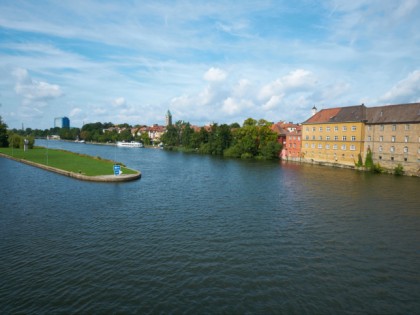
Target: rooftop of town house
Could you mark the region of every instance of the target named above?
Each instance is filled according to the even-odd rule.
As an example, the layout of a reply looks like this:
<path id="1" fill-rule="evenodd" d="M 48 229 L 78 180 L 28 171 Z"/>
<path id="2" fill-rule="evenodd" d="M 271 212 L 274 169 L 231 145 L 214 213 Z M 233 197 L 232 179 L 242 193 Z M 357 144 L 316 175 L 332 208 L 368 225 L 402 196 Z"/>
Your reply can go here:
<path id="1" fill-rule="evenodd" d="M 320 123 L 325 123 L 329 122 L 338 114 L 341 109 L 342 108 L 337 107 L 333 108 L 323 109 L 318 112 L 305 121 L 303 124 Z"/>
<path id="2" fill-rule="evenodd" d="M 366 119 L 368 124 L 404 123 L 415 122 L 420 122 L 420 103 L 411 103 L 409 104 L 403 104 L 389 105 L 367 108 L 367 115 Z"/>
<path id="3" fill-rule="evenodd" d="M 363 103 L 362 105 L 357 105 L 345 107 L 338 107 L 334 108 L 324 109 L 318 112 L 308 119 L 302 124 L 323 123 L 348 122 L 358 122 L 366 120 L 366 107 Z"/>

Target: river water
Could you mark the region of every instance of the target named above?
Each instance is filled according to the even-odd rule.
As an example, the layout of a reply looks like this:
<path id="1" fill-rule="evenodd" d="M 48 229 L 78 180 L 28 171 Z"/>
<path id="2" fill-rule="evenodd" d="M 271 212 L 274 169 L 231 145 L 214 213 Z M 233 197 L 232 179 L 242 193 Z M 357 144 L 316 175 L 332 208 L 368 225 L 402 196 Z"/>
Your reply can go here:
<path id="1" fill-rule="evenodd" d="M 117 160 L 142 172 L 142 180 L 125 183 L 90 183 L 62 176 L 0 157 L 0 313 L 51 314 L 137 313 L 144 314 L 204 314 L 420 314 L 420 180 L 416 178 L 375 175 L 348 170 L 306 165 L 236 160 L 151 149 L 131 149 L 106 146 L 37 140 L 37 144 L 80 152 Z"/>

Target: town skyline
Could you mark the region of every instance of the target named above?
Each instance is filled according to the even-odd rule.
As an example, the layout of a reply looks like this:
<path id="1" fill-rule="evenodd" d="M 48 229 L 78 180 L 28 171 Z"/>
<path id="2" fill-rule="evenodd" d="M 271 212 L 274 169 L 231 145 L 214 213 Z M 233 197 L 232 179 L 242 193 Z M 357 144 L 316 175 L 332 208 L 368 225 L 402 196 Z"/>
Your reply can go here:
<path id="1" fill-rule="evenodd" d="M 76 128 L 84 123 L 101 122 L 163 124 L 165 112 L 170 109 L 176 120 L 184 120 L 196 125 L 241 123 L 249 117 L 277 122 L 284 117 L 293 122 L 303 122 L 314 105 L 319 109 L 364 104 L 369 107 L 420 101 L 420 20 L 420 4 L 419 0 L 390 1 L 326 1 L 321 4 L 314 1 L 301 0 L 292 3 L 288 1 L 235 2 L 217 1 L 210 4 L 203 2 L 176 1 L 170 5 L 164 1 L 120 2 L 104 4 L 100 1 L 48 3 L 1 1 L 0 9 L 0 114 L 10 127 L 19 129 L 22 125 L 48 129 L 54 117 L 68 116 Z"/>

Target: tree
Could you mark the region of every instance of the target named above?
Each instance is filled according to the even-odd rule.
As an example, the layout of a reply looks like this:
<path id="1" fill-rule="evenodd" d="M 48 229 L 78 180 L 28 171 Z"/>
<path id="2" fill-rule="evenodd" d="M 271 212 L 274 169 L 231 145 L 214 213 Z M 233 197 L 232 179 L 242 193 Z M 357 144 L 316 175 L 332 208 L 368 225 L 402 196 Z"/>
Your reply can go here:
<path id="1" fill-rule="evenodd" d="M 165 146 L 170 146 L 168 147 L 180 145 L 179 144 L 179 140 L 177 126 L 175 125 L 169 125 L 171 126 L 167 126 L 166 132 L 162 135 L 161 140 L 163 142 Z"/>
<path id="2" fill-rule="evenodd" d="M 0 147 L 8 147 L 9 144 L 8 139 L 7 126 L 3 121 L 1 115 L 0 117 Z"/>

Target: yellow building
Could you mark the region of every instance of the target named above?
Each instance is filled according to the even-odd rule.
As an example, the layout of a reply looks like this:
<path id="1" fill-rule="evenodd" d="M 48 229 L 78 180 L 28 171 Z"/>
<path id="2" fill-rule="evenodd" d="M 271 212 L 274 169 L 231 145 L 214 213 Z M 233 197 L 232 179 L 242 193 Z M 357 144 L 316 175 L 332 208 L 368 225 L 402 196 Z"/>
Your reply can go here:
<path id="1" fill-rule="evenodd" d="M 337 108 L 324 109 L 316 113 L 302 124 L 302 156 L 305 161 L 353 166 L 358 162 L 359 156 L 364 162 L 364 140 L 366 116 L 366 108 L 363 104 L 361 105 Z"/>

